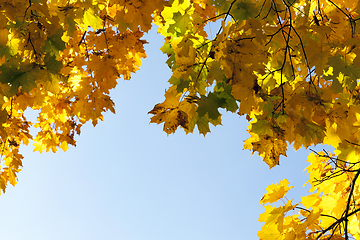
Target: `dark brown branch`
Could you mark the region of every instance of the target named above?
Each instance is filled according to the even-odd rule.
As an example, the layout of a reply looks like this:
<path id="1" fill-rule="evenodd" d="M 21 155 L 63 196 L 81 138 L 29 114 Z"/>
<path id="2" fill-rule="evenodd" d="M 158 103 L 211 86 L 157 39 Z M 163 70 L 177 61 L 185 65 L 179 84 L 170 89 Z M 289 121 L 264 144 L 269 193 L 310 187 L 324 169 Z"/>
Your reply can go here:
<path id="1" fill-rule="evenodd" d="M 196 76 L 196 81 L 194 82 L 194 86 L 196 86 L 198 80 L 202 72 L 203 71 L 208 59 L 210 58 L 210 53 L 213 49 L 213 44 L 210 48 L 210 49 L 209 53 L 204 61 L 204 62 L 198 73 L 197 78 Z M 226 22 L 227 17 L 230 15 L 231 8 L 232 8 L 234 4 L 237 0 L 233 0 L 228 9 L 226 13 L 223 21 Z M 218 37 L 222 30 L 222 26 L 221 26 L 218 31 L 213 41 L 216 41 L 217 37 Z M 181 101 L 183 98 L 183 97 L 187 97 L 185 95 L 185 93 L 182 98 Z"/>
<path id="2" fill-rule="evenodd" d="M 291 38 L 292 21 L 292 17 L 291 12 L 289 8 L 285 2 L 283 0 L 283 4 L 286 6 L 288 14 L 289 14 L 289 31 L 287 32 L 286 33 L 281 22 L 281 17 L 279 16 L 279 12 L 276 7 L 276 3 L 273 1 L 272 1 L 274 8 L 275 9 L 279 24 L 281 26 L 282 30 L 283 31 L 281 31 L 286 44 L 284 52 L 284 59 L 281 67 L 280 79 L 280 84 L 282 96 L 282 99 L 280 103 L 275 109 L 275 111 L 277 110 L 279 106 L 282 106 L 282 112 L 286 111 L 285 110 L 285 95 L 283 85 L 283 73 L 284 67 L 286 63 L 289 46 L 290 36 Z M 285 35 L 287 35 L 287 39 L 286 37 Z M 291 56 L 290 54 L 290 58 L 291 60 Z"/>
<path id="3" fill-rule="evenodd" d="M 352 37 L 354 37 L 356 25 L 356 20 L 349 14 L 348 14 L 345 12 L 338 6 L 332 1 L 331 0 L 327 0 L 333 5 L 347 17 L 350 23 L 351 28 L 352 32 Z"/>
<path id="4" fill-rule="evenodd" d="M 349 141 L 347 140 L 345 140 L 346 142 L 353 145 L 358 146 L 360 147 L 360 145 Z"/>
<path id="5" fill-rule="evenodd" d="M 340 224 L 344 221 L 344 217 L 343 217 L 339 219 L 332 224 L 327 228 L 321 231 L 321 232 L 317 238 L 318 239 L 322 236 L 327 232 L 331 230 L 332 229 L 336 228 L 336 226 Z M 357 209 L 347 215 L 347 217 L 349 217 L 359 212 L 360 210 L 360 208 Z"/>
<path id="6" fill-rule="evenodd" d="M 32 42 L 31 37 L 31 33 L 29 32 L 28 36 L 27 43 L 31 43 L 29 44 L 31 45 L 34 52 L 35 58 L 36 60 L 37 58 L 37 53 L 35 48 Z"/>
<path id="7" fill-rule="evenodd" d="M 209 18 L 204 21 L 203 20 L 203 24 L 204 24 L 209 21 L 211 21 L 220 17 L 224 15 L 230 15 L 232 19 L 236 20 L 230 13 L 226 12 L 219 14 L 213 17 Z"/>
<path id="8" fill-rule="evenodd" d="M 311 72 L 312 72 L 310 67 L 309 64 L 305 50 L 302 40 L 300 36 L 296 30 L 297 29 L 293 28 L 295 33 L 297 36 L 300 42 L 300 45 L 304 55 L 305 62 L 309 72 L 309 76 L 310 84 L 311 82 L 314 86 L 315 85 L 312 80 Z"/>
<path id="9" fill-rule="evenodd" d="M 348 214 L 350 206 L 352 196 L 353 196 L 354 189 L 356 181 L 358 178 L 360 174 L 360 169 L 359 169 L 353 179 L 350 185 L 351 189 L 350 190 L 345 211 L 343 215 L 344 215 L 345 227 L 344 226 L 345 239 L 347 240 L 349 239 L 348 232 Z"/>
<path id="10" fill-rule="evenodd" d="M 258 14 L 253 18 L 255 18 L 259 17 L 265 4 L 267 0 L 265 0 L 262 5 L 260 9 Z"/>
<path id="11" fill-rule="evenodd" d="M 86 36 L 87 31 L 85 31 L 79 43 L 78 44 L 79 47 L 84 40 Z"/>
<path id="12" fill-rule="evenodd" d="M 24 14 L 24 18 L 23 21 L 25 21 L 28 9 L 32 6 L 32 4 L 31 0 L 29 0 L 29 5 L 25 10 Z"/>
<path id="13" fill-rule="evenodd" d="M 274 33 L 270 35 L 266 35 L 269 37 L 270 37 L 270 39 L 265 45 L 265 46 L 269 44 L 274 36 L 278 33 L 284 29 L 282 28 L 289 27 L 290 27 L 290 24 L 285 24 L 287 25 L 284 25 L 281 27 Z"/>

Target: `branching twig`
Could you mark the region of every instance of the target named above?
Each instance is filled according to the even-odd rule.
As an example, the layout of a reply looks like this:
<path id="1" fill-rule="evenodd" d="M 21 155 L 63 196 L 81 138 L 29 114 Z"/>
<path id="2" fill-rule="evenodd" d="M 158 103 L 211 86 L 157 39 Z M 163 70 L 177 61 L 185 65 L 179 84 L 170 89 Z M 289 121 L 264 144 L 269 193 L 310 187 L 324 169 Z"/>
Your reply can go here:
<path id="1" fill-rule="evenodd" d="M 79 43 L 78 44 L 79 47 L 84 40 L 86 36 L 87 32 L 88 31 L 85 31 Z"/>

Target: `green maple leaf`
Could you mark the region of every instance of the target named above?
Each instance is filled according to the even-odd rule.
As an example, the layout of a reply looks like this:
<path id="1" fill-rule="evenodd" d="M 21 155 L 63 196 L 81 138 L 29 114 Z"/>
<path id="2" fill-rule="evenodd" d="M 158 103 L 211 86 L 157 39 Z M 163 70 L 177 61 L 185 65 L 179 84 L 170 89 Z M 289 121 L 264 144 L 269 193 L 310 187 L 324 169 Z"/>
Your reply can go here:
<path id="1" fill-rule="evenodd" d="M 75 20 L 69 17 L 66 17 L 67 28 L 68 32 L 67 34 L 68 36 L 72 36 L 76 30 L 76 22 L 74 21 Z"/>
<path id="2" fill-rule="evenodd" d="M 254 6 L 254 4 L 250 1 L 248 1 L 244 0 L 246 1 L 237 1 L 232 8 L 230 12 L 231 12 L 232 16 L 238 21 L 246 20 L 250 18 L 254 17 L 257 15 L 258 11 Z"/>
<path id="3" fill-rule="evenodd" d="M 192 21 L 189 15 L 187 14 L 182 15 L 180 12 L 177 12 L 173 14 L 173 18 L 175 22 L 175 23 L 170 25 L 167 31 L 171 33 L 175 33 L 178 36 L 185 35 L 185 34 L 192 26 Z"/>
<path id="4" fill-rule="evenodd" d="M 200 134 L 203 134 L 204 136 L 209 132 L 210 132 L 209 124 L 209 120 L 207 116 L 201 116 L 203 117 L 198 117 L 196 123 L 197 126 Z"/>
<path id="5" fill-rule="evenodd" d="M 253 123 L 251 128 L 251 132 L 255 133 L 259 135 L 266 135 L 273 136 L 273 132 L 269 124 L 266 120 L 258 120 L 257 122 Z"/>
<path id="6" fill-rule="evenodd" d="M 56 74 L 60 72 L 60 71 L 63 67 L 63 65 L 61 61 L 57 61 L 55 56 L 53 55 L 49 55 L 49 54 L 45 56 L 44 62 L 46 62 L 46 67 L 51 73 Z"/>
<path id="7" fill-rule="evenodd" d="M 63 29 L 61 28 L 59 28 L 55 33 L 49 36 L 45 42 L 45 44 L 43 47 L 43 51 L 49 54 L 54 55 L 57 57 L 59 57 L 59 51 L 63 51 L 66 47 L 65 43 L 61 38 L 63 35 Z"/>
<path id="8" fill-rule="evenodd" d="M 172 48 L 170 43 L 168 42 L 167 42 L 159 49 L 165 54 L 167 54 L 168 58 L 169 59 L 165 62 L 168 64 L 169 68 L 173 69 L 174 66 L 176 62 L 175 61 L 175 54 L 173 48 Z"/>
<path id="9" fill-rule="evenodd" d="M 222 104 L 220 107 L 226 108 L 227 111 L 235 112 L 239 107 L 234 96 L 231 94 L 232 90 L 232 86 L 229 84 L 228 86 L 224 81 L 219 83 L 215 86 L 214 90 L 218 97 L 218 98 L 223 99 L 221 103 Z"/>
<path id="10" fill-rule="evenodd" d="M 165 36 L 178 36 L 185 35 L 186 32 L 192 28 L 192 19 L 188 13 L 187 15 L 187 12 L 191 7 L 190 1 L 175 1 L 171 4 L 173 6 L 169 7 L 165 7 L 161 14 L 166 22 L 167 20 L 168 27 L 165 32 L 161 33 Z"/>
<path id="11" fill-rule="evenodd" d="M 170 84 L 178 86 L 177 87 L 177 91 L 179 92 L 183 92 L 184 89 L 188 89 L 190 81 L 188 80 L 179 79 L 177 78 L 172 76 L 168 81 Z"/>
<path id="12" fill-rule="evenodd" d="M 31 71 L 22 73 L 22 74 L 17 76 L 16 78 L 13 78 L 12 86 L 10 90 L 10 93 L 15 94 L 20 86 L 22 87 L 22 91 L 27 93 L 31 91 L 34 88 L 36 88 L 36 79 L 38 79 L 39 75 L 39 69 L 32 69 Z"/>
<path id="13" fill-rule="evenodd" d="M 2 58 L 5 54 L 5 59 L 8 60 L 11 56 L 9 47 L 7 46 L 0 45 L 0 58 Z"/>
<path id="14" fill-rule="evenodd" d="M 32 89 L 36 87 L 36 81 L 39 77 L 39 69 L 37 68 L 32 64 L 28 64 L 26 65 L 24 64 L 19 67 L 13 66 L 8 66 L 4 63 L 0 68 L 1 73 L 0 74 L 0 82 L 4 84 L 8 84 L 11 86 L 10 89 L 7 94 L 10 97 L 14 95 L 18 92 L 19 87 L 22 87 L 22 91 L 27 92 L 31 91 Z"/>
<path id="15" fill-rule="evenodd" d="M 192 22 L 190 17 L 189 14 L 180 15 L 182 14 L 180 12 L 176 12 L 173 17 L 176 23 L 171 25 L 168 30 L 170 32 L 176 33 L 174 32 L 180 33 L 180 35 L 184 35 L 186 32 L 186 31 L 190 29 L 192 25 L 191 22 Z"/>
<path id="16" fill-rule="evenodd" d="M 357 67 L 353 65 L 348 65 L 343 58 L 339 55 L 335 55 L 335 56 L 328 58 L 328 62 L 327 64 L 329 65 L 328 70 L 331 66 L 332 68 L 332 74 L 325 75 L 324 78 L 328 80 L 332 80 L 333 82 L 331 87 L 334 91 L 338 93 L 343 91 L 343 87 L 345 87 L 350 90 L 354 90 L 357 85 L 357 83 L 356 79 L 360 79 L 360 68 Z"/>
<path id="17" fill-rule="evenodd" d="M 124 17 L 123 15 L 120 15 L 116 17 L 115 22 L 117 25 L 118 23 L 118 30 L 123 33 L 127 31 L 126 30 L 129 28 L 130 29 L 131 27 L 129 23 L 125 22 Z"/>
<path id="18" fill-rule="evenodd" d="M 230 2 L 226 0 L 208 0 L 209 4 L 212 5 L 217 6 L 215 7 L 220 8 L 224 11 L 226 11 L 230 6 Z"/>
<path id="19" fill-rule="evenodd" d="M 226 99 L 217 97 L 217 94 L 209 92 L 208 96 L 201 96 L 200 100 L 198 102 L 198 106 L 199 104 L 197 111 L 199 115 L 199 117 L 204 117 L 206 113 L 210 119 L 217 120 L 220 116 L 221 115 L 218 110 L 218 108 L 222 106 L 226 103 Z"/>

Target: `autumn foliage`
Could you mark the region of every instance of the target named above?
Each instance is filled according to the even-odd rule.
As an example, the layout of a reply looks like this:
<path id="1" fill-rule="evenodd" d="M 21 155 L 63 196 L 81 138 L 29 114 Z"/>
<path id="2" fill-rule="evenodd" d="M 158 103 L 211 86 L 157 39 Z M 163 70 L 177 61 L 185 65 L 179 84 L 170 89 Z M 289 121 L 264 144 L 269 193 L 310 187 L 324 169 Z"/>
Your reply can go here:
<path id="1" fill-rule="evenodd" d="M 258 153 L 270 168 L 278 165 L 280 156 L 285 156 L 289 145 L 296 149 L 326 143 L 334 148 L 334 152 L 311 152 L 308 158 L 309 165 L 306 169 L 310 177 L 311 190 L 298 204 L 286 199 L 286 193 L 292 188 L 286 179 L 269 186 L 261 202 L 266 209 L 258 220 L 265 223 L 258 235 L 261 239 L 360 239 L 360 189 L 357 180 L 360 173 L 360 29 L 357 24 L 360 19 L 360 2 L 352 0 L 114 0 L 0 0 L 0 129 L 1 154 L 0 187 L 4 192 L 8 183 L 15 185 L 23 161 L 18 147 L 32 139 L 35 151 L 57 151 L 59 147 L 66 151 L 69 145 L 76 145 L 75 138 L 85 123 L 90 121 L 95 126 L 106 111 L 116 112 L 108 91 L 116 86 L 118 78 L 129 79 L 140 67 L 141 59 L 145 57 L 143 34 L 156 25 L 158 33 L 164 36 L 164 44 L 161 51 L 168 56 L 167 64 L 172 72 L 164 102 L 156 104 L 150 112 L 152 123 L 163 124 L 165 133 L 171 134 L 181 127 L 187 134 L 195 130 L 204 135 L 210 132 L 209 125 L 221 125 L 220 108 L 246 117 L 249 123 L 248 130 L 251 137 L 245 141 L 244 148 Z M 221 23 L 214 36 L 209 36 L 205 28 L 212 22 Z M 34 124 L 27 120 L 25 109 L 37 110 L 37 120 Z M 39 130 L 34 137 L 29 130 L 32 125 Z"/>

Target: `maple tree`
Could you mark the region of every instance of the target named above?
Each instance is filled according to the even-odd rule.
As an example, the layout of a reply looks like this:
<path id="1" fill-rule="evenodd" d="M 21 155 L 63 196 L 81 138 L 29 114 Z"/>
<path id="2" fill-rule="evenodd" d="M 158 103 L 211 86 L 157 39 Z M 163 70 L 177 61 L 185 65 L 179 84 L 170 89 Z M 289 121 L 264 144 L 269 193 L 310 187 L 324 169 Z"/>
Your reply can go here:
<path id="1" fill-rule="evenodd" d="M 250 138 L 245 141 L 244 148 L 257 152 L 271 168 L 279 164 L 280 155 L 286 156 L 287 146 L 292 145 L 295 150 L 319 144 L 326 144 L 335 148 L 334 152 L 311 152 L 309 156 L 310 193 L 297 204 L 287 200 L 285 195 L 291 188 L 287 179 L 269 186 L 261 202 L 266 208 L 258 220 L 265 223 L 257 235 L 262 239 L 339 239 L 360 238 L 360 190 L 357 180 L 360 174 L 360 87 L 358 81 L 360 77 L 360 31 L 357 23 L 360 18 L 360 2 L 351 0 L 106 0 L 0 0 L 0 130 L 1 152 L 0 188 L 4 191 L 8 183 L 15 185 L 22 165 L 22 156 L 19 151 L 20 145 L 34 141 L 34 151 L 56 151 L 60 148 L 66 151 L 69 145 L 76 145 L 75 137 L 85 123 L 91 121 L 94 126 L 103 118 L 103 113 L 109 110 L 116 113 L 109 91 L 115 87 L 120 76 L 127 80 L 141 66 L 141 59 L 145 57 L 143 34 L 156 25 L 166 41 L 161 49 L 168 57 L 167 64 L 172 71 L 171 86 L 165 93 L 165 101 L 154 106 L 150 113 L 152 123 L 163 124 L 166 134 L 173 134 L 180 126 L 188 134 L 196 129 L 204 135 L 210 132 L 209 125 L 221 125 L 220 109 L 247 116 Z M 221 26 L 214 37 L 208 35 L 206 28 L 211 22 L 220 22 Z M 37 123 L 28 122 L 25 109 L 38 110 Z M 30 131 L 31 125 L 39 129 L 34 138 Z M 283 205 L 277 203 L 281 198 Z"/>

